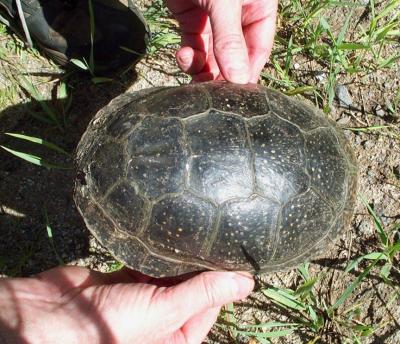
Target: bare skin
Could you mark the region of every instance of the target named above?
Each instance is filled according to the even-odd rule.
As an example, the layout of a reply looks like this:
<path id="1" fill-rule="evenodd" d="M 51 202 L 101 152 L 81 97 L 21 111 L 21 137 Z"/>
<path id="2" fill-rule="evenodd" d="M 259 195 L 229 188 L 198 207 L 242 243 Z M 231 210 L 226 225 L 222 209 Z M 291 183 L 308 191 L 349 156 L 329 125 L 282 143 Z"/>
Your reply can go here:
<path id="1" fill-rule="evenodd" d="M 0 279 L 0 343 L 102 343 L 106 344 L 121 343 L 149 343 L 190 344 L 201 343 L 215 321 L 222 305 L 245 298 L 255 286 L 252 277 L 244 273 L 218 272 L 206 272 L 173 278 L 155 279 L 128 269 L 113 273 L 106 274 L 77 267 L 59 267 L 30 278 Z"/>
<path id="2" fill-rule="evenodd" d="M 183 71 L 191 75 L 194 82 L 208 81 L 220 79 L 243 84 L 250 82 L 257 83 L 262 69 L 270 56 L 274 37 L 278 0 L 166 0 L 166 4 L 179 22 L 182 35 L 182 46 L 176 55 L 178 64 Z"/>

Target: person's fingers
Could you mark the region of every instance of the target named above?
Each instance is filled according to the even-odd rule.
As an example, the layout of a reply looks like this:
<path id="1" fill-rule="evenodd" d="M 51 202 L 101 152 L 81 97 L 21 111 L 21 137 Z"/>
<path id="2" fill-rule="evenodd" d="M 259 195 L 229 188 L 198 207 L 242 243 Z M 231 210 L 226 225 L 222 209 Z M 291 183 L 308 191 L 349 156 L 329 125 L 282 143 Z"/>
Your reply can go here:
<path id="1" fill-rule="evenodd" d="M 257 83 L 262 70 L 268 60 L 271 53 L 273 42 L 273 34 L 272 37 L 265 36 L 266 38 L 266 47 L 259 47 L 249 46 L 248 50 L 250 65 L 250 77 L 249 82 L 253 83 Z M 258 29 L 254 27 L 250 27 L 244 29 L 246 41 L 250 35 L 253 40 L 253 32 Z M 267 21 L 265 24 L 269 26 Z"/>
<path id="2" fill-rule="evenodd" d="M 169 9 L 174 15 L 187 13 L 197 7 L 196 1 L 180 0 L 167 0 L 165 1 L 166 5 Z"/>
<path id="3" fill-rule="evenodd" d="M 195 74 L 200 72 L 203 68 L 206 62 L 209 49 L 208 45 L 209 39 L 209 35 L 211 32 L 209 20 L 207 13 L 205 10 L 195 5 L 193 2 L 185 0 L 173 0 L 167 1 L 167 5 L 173 13 L 175 18 L 178 20 L 181 32 L 181 48 L 176 54 L 177 61 L 180 68 L 185 72 L 189 74 Z"/>
<path id="4" fill-rule="evenodd" d="M 205 9 L 194 5 L 191 1 L 185 0 L 181 6 L 174 3 L 178 1 L 170 1 L 171 4 L 169 6 L 175 18 L 179 23 L 180 30 L 183 35 L 188 33 L 192 34 L 211 33 L 211 28 L 209 20 L 208 14 Z"/>
<path id="5" fill-rule="evenodd" d="M 195 82 L 203 82 L 207 81 L 216 80 L 220 78 L 220 70 L 214 54 L 213 43 L 213 38 L 211 34 L 209 36 L 209 40 L 207 44 L 208 48 L 207 55 L 207 59 L 205 64 L 203 68 L 199 73 L 195 74 L 192 75 L 192 81 Z"/>
<path id="6" fill-rule="evenodd" d="M 215 74 L 211 72 L 203 72 L 196 74 L 192 75 L 192 83 L 198 83 L 210 81 L 215 80 L 217 80 L 218 76 L 215 76 Z"/>
<path id="7" fill-rule="evenodd" d="M 221 307 L 216 307 L 207 310 L 194 316 L 187 321 L 181 330 L 185 338 L 188 338 L 189 341 L 188 344 L 202 343 L 204 339 L 217 319 L 218 315 L 220 311 Z"/>
<path id="8" fill-rule="evenodd" d="M 206 63 L 208 58 L 209 47 L 208 45 L 211 28 L 208 16 L 206 10 L 200 7 L 194 2 L 186 0 L 167 0 L 166 3 L 169 8 L 178 22 L 181 32 L 181 48 L 176 54 L 177 62 L 182 71 L 192 75 L 200 73 L 204 68 L 207 69 Z"/>
<path id="9" fill-rule="evenodd" d="M 185 46 L 180 49 L 176 54 L 176 59 L 178 64 L 182 71 L 188 74 L 195 74 L 200 72 L 204 68 L 206 61 L 206 53 L 203 51 L 196 50 L 189 46 Z"/>
<path id="10" fill-rule="evenodd" d="M 207 9 L 209 14 L 214 44 L 214 52 L 221 73 L 227 81 L 243 84 L 249 82 L 250 74 L 249 61 L 246 44 L 243 34 L 241 21 L 242 1 L 238 0 L 221 0 L 217 1 L 211 1 L 207 2 Z"/>
<path id="11" fill-rule="evenodd" d="M 195 272 L 191 272 L 176 276 L 172 276 L 157 278 L 153 278 L 149 281 L 146 283 L 151 284 L 160 287 L 170 287 L 176 285 L 192 278 L 201 273 L 203 271 L 193 271 Z"/>
<path id="12" fill-rule="evenodd" d="M 251 72 L 250 82 L 256 83 L 262 70 L 270 55 L 272 49 L 275 31 L 277 7 L 277 0 L 271 0 L 266 4 L 265 0 L 261 0 L 257 1 L 254 1 L 247 5 L 245 4 L 243 8 L 242 22 L 244 29 L 244 34 L 248 51 L 250 63 Z"/>
<path id="13" fill-rule="evenodd" d="M 176 286 L 164 289 L 153 299 L 154 303 L 158 305 L 159 314 L 162 315 L 168 325 L 179 328 L 190 318 L 210 308 L 214 308 L 219 307 L 227 303 L 239 300 L 247 297 L 254 287 L 254 281 L 251 275 L 245 273 L 223 272 L 204 272 Z"/>
<path id="14" fill-rule="evenodd" d="M 205 65 L 201 72 L 204 76 L 208 74 L 210 79 L 206 80 L 202 80 L 205 81 L 216 80 L 220 75 L 221 73 L 216 58 L 214 51 L 214 40 L 212 34 L 210 34 L 209 37 L 208 45 L 207 60 Z"/>

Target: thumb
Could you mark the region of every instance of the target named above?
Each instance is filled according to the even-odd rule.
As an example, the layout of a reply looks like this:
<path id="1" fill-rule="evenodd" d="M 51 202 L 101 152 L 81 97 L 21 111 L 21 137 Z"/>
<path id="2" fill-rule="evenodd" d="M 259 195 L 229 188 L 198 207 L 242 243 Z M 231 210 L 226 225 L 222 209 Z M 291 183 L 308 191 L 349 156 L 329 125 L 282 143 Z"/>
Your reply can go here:
<path id="1" fill-rule="evenodd" d="M 214 52 L 219 68 L 224 78 L 228 81 L 238 83 L 249 83 L 250 73 L 248 52 L 242 29 L 241 20 L 242 4 L 242 0 L 219 0 L 217 1 L 208 1 L 207 4 L 213 36 Z"/>
<path id="2" fill-rule="evenodd" d="M 158 295 L 160 298 L 157 302 L 163 303 L 162 308 L 166 314 L 173 315 L 171 320 L 175 322 L 185 322 L 194 315 L 209 309 L 221 306 L 228 303 L 242 299 L 248 296 L 254 287 L 254 281 L 252 276 L 246 273 L 222 272 L 204 272 L 176 286 L 165 289 L 162 293 Z"/>

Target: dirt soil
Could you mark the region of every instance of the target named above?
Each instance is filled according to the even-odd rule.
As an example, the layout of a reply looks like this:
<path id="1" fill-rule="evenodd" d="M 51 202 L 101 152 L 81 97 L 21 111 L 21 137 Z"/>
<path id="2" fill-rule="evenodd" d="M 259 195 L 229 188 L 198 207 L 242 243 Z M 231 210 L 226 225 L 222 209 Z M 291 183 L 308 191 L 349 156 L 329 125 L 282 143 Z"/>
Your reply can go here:
<path id="1" fill-rule="evenodd" d="M 0 274 L 8 276 L 27 276 L 59 265 L 58 255 L 64 262 L 106 271 L 114 261 L 96 242 L 88 232 L 74 204 L 72 195 L 75 172 L 71 170 L 46 169 L 28 163 L 11 155 L 0 148 Z M 354 149 L 359 167 L 359 192 L 368 200 L 387 227 L 400 221 L 400 142 L 399 115 L 389 114 L 386 103 L 392 99 L 400 87 L 400 65 L 393 69 L 365 75 L 342 76 L 337 82 L 347 86 L 353 101 L 353 108 L 341 108 L 337 102 L 328 116 L 344 127 L 361 127 L 375 125 L 390 125 L 392 130 L 381 130 L 368 133 L 345 130 L 346 135 Z M 131 72 L 115 82 L 95 85 L 85 76 L 73 76 L 69 82 L 73 97 L 64 132 L 36 120 L 31 114 L 42 114 L 42 107 L 36 102 L 30 101 L 22 91 L 0 109 L 0 145 L 41 156 L 49 162 L 73 166 L 73 159 L 50 152 L 42 147 L 7 137 L 4 133 L 15 132 L 47 139 L 72 153 L 88 123 L 97 111 L 119 94 L 154 86 L 175 85 L 188 82 L 188 78 L 179 72 L 174 60 L 172 51 L 159 51 L 156 56 L 146 58 Z M 316 287 L 318 296 L 328 302 L 336 299 L 359 273 L 359 269 L 350 274 L 342 273 L 349 260 L 375 250 L 378 244 L 372 219 L 359 199 L 351 226 L 336 243 L 332 251 L 312 262 L 311 271 L 313 275 L 324 272 Z M 379 280 L 379 276 L 373 274 L 367 278 L 343 307 L 359 302 L 363 310 L 359 320 L 368 324 L 385 324 L 364 343 L 400 343 L 400 304 L 385 307 L 393 291 Z M 291 315 L 274 305 L 261 292 L 255 292 L 237 307 L 238 322 L 256 323 L 277 320 L 293 321 Z M 62 105 L 57 96 L 59 70 L 43 58 L 34 57 L 25 65 L 26 71 L 37 76 L 32 78 L 46 97 L 45 103 L 59 110 Z M 261 277 L 266 285 L 293 287 L 297 285 L 299 277 L 295 270 Z M 320 66 L 300 58 L 301 69 L 295 77 L 310 85 L 320 82 L 317 77 Z M 0 66 L 0 92 L 6 92 L 12 86 L 7 71 L 11 70 L 8 62 L 1 61 Z M 234 343 L 229 334 L 215 327 L 207 339 L 206 343 Z M 300 333 L 275 343 L 304 343 L 311 339 L 307 333 Z M 46 228 L 46 213 L 54 236 L 50 241 Z M 340 333 L 322 342 L 341 343 Z M 378 104 L 385 112 L 378 117 L 375 110 Z M 270 67 L 266 72 L 275 73 Z"/>

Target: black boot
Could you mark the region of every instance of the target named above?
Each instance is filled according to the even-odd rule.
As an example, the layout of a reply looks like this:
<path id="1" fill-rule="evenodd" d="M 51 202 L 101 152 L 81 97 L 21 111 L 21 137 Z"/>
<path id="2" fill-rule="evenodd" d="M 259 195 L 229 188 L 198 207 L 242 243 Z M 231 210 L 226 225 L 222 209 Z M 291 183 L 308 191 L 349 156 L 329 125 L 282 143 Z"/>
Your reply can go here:
<path id="1" fill-rule="evenodd" d="M 93 54 L 94 72 L 107 74 L 123 70 L 136 63 L 146 52 L 149 31 L 144 19 L 131 0 L 92 0 L 94 27 L 94 40 L 91 44 L 91 33 L 89 0 L 0 0 L 0 11 L 5 22 L 24 38 L 30 45 L 32 40 L 45 53 L 56 62 L 64 67 L 71 64 L 70 59 L 90 61 L 91 51 Z"/>

